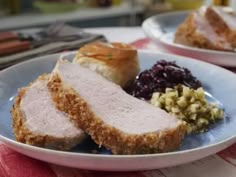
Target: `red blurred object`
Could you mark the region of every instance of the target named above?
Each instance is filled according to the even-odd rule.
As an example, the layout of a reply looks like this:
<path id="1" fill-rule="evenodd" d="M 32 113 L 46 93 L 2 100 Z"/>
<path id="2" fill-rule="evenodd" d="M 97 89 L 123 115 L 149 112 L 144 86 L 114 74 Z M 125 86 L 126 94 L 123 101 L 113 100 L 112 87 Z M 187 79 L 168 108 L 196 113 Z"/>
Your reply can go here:
<path id="1" fill-rule="evenodd" d="M 12 40 L 14 41 L 3 42 L 5 43 L 0 43 L 0 56 L 8 55 L 20 52 L 25 51 L 31 48 L 31 46 L 30 42 L 26 41 Z"/>
<path id="2" fill-rule="evenodd" d="M 18 37 L 15 33 L 11 32 L 0 32 L 0 42 L 9 41 L 10 40 L 14 40 L 18 38 Z"/>

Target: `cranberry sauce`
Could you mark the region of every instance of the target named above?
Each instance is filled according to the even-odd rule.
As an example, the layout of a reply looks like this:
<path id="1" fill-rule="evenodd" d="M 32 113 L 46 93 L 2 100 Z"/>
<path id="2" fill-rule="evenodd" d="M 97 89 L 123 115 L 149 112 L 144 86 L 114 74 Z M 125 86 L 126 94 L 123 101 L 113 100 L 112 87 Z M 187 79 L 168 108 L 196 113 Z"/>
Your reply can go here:
<path id="1" fill-rule="evenodd" d="M 168 62 L 164 60 L 161 60 L 156 63 L 151 69 L 141 72 L 137 77 L 125 90 L 130 94 L 138 98 L 149 100 L 154 92 L 164 92 L 166 88 L 172 88 L 178 84 L 182 84 L 191 88 L 196 89 L 200 87 L 201 87 L 201 85 L 200 81 L 195 78 L 187 68 L 184 68 L 179 66 L 174 62 Z"/>

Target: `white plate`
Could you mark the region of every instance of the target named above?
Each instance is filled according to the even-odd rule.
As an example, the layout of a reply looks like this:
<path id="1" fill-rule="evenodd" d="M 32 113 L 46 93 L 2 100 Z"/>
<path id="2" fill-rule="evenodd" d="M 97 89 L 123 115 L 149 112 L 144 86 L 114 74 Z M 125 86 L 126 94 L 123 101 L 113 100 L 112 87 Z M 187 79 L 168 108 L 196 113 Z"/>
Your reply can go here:
<path id="1" fill-rule="evenodd" d="M 152 40 L 163 47 L 168 51 L 175 54 L 191 57 L 209 62 L 215 64 L 228 67 L 236 67 L 236 52 L 229 52 L 213 50 L 203 49 L 191 47 L 174 43 L 173 41 L 174 37 L 174 34 L 178 26 L 178 25 L 182 23 L 189 13 L 190 12 L 186 11 L 184 12 L 172 12 L 158 15 L 151 17 L 147 19 L 143 22 L 142 27 L 146 35 Z"/>
<path id="2" fill-rule="evenodd" d="M 236 96 L 235 92 L 236 88 L 236 74 L 211 64 L 179 56 L 155 53 L 144 52 L 140 51 L 139 56 L 141 71 L 149 68 L 160 59 L 165 59 L 169 61 L 176 61 L 178 65 L 189 68 L 195 76 L 199 78 L 208 93 L 207 98 L 211 101 L 215 101 L 225 109 L 226 115 L 224 121 L 219 122 L 210 128 L 209 132 L 194 135 L 190 135 L 185 138 L 180 148 L 174 152 L 158 154 L 134 155 L 113 155 L 108 151 L 103 148 L 99 149 L 90 139 L 69 152 L 45 149 L 28 145 L 15 141 L 12 131 L 11 124 L 10 112 L 14 98 L 17 93 L 17 89 L 26 85 L 33 80 L 39 75 L 43 73 L 49 73 L 53 68 L 60 54 L 46 56 L 18 64 L 0 72 L 0 139 L 13 149 L 28 156 L 48 162 L 66 166 L 84 169 L 98 170 L 117 171 L 146 170 L 172 166 L 189 162 L 211 155 L 227 147 L 236 142 L 236 111 L 235 104 Z M 75 52 L 65 54 L 68 59 L 73 59 Z M 96 148 L 100 154 L 92 154 L 91 150 Z M 222 88 L 220 84 L 225 85 Z"/>

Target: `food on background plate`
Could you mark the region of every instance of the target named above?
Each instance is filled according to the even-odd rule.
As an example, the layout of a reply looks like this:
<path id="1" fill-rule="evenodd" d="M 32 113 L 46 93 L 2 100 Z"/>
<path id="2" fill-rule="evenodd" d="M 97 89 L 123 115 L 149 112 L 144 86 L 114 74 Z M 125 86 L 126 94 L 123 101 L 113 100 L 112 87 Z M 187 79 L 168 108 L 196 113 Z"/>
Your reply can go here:
<path id="1" fill-rule="evenodd" d="M 174 42 L 185 45 L 190 46 L 201 48 L 226 51 L 234 51 L 236 35 L 235 34 L 236 26 L 234 23 L 236 20 L 236 16 L 235 16 L 224 11 L 220 8 L 212 7 L 206 7 L 204 6 L 199 9 L 191 13 L 185 20 L 182 24 L 180 24 L 175 34 Z"/>
<path id="2" fill-rule="evenodd" d="M 86 45 L 79 49 L 76 56 L 73 61 L 73 63 L 78 63 L 82 66 L 87 67 L 92 70 L 95 71 L 103 76 L 107 79 L 121 86 L 121 87 L 125 87 L 128 83 L 135 79 L 135 78 L 139 72 L 139 64 L 137 56 L 137 51 L 131 46 L 127 44 L 121 43 L 109 43 L 95 42 Z"/>
<path id="3" fill-rule="evenodd" d="M 49 89 L 59 110 L 66 112 L 74 122 L 77 122 L 77 126 L 89 134 L 94 141 L 100 146 L 102 145 L 111 150 L 115 154 L 139 154 L 165 152 L 174 150 L 178 148 L 184 136 L 186 131 L 184 123 L 169 114 L 160 108 L 156 108 L 148 103 L 133 97 L 129 95 L 118 86 L 92 71 L 79 65 L 59 61 L 52 74 L 48 84 Z"/>
<path id="4" fill-rule="evenodd" d="M 24 143 L 47 148 L 54 149 L 66 150 L 70 149 L 80 143 L 81 143 L 85 136 L 85 134 L 82 130 L 78 128 L 69 120 L 68 115 L 63 112 L 59 111 L 53 103 L 51 96 L 47 87 L 48 75 L 42 75 L 32 83 L 28 86 L 20 89 L 18 95 L 15 99 L 13 107 L 11 111 L 13 126 L 14 133 L 16 140 Z"/>
<path id="5" fill-rule="evenodd" d="M 205 94 L 203 88 L 199 88 L 195 90 L 190 88 L 183 85 L 178 85 L 173 88 L 166 88 L 165 93 L 157 92 L 153 93 L 150 103 L 155 106 L 159 107 L 165 110 L 181 120 L 187 122 L 187 127 L 188 133 L 195 132 L 202 132 L 206 131 L 210 124 L 214 123 L 219 120 L 223 118 L 224 114 L 223 110 L 219 109 L 215 103 L 208 103 L 205 97 Z"/>
<path id="6" fill-rule="evenodd" d="M 125 89 L 128 93 L 138 98 L 141 98 L 146 100 L 150 100 L 151 97 L 154 92 L 164 92 L 166 88 L 172 88 L 177 85 L 179 84 L 183 84 L 191 88 L 195 89 L 201 87 L 201 85 L 200 81 L 196 79 L 188 69 L 186 68 L 181 67 L 175 64 L 175 62 L 168 62 L 164 60 L 160 60 L 162 61 L 159 61 L 149 69 L 144 71 L 140 73 L 136 79 L 127 87 Z"/>

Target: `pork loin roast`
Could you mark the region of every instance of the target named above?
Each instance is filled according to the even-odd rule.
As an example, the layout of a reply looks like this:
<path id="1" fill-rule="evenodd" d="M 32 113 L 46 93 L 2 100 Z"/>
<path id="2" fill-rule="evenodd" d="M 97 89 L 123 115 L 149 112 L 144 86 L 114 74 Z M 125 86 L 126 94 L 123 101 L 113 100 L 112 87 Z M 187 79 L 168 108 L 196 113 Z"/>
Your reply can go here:
<path id="1" fill-rule="evenodd" d="M 67 150 L 75 146 L 82 141 L 85 134 L 82 130 L 78 128 L 71 122 L 66 113 L 59 111 L 56 107 L 52 101 L 51 96 L 47 88 L 48 76 L 46 75 L 41 76 L 35 81 L 28 86 L 24 88 L 20 89 L 19 93 L 15 100 L 13 107 L 11 111 L 13 123 L 13 128 L 16 139 L 17 140 L 24 143 L 42 147 L 54 149 Z"/>
<path id="2" fill-rule="evenodd" d="M 185 124 L 169 114 L 162 110 L 153 106 L 146 102 L 130 96 L 117 85 L 107 80 L 93 71 L 75 64 L 59 61 L 52 74 L 48 83 L 48 87 L 52 95 L 53 100 L 59 110 L 63 111 L 69 115 L 73 122 L 77 122 L 77 126 L 89 134 L 94 141 L 99 145 L 102 145 L 109 149 L 115 154 L 131 154 L 154 153 L 170 151 L 178 148 L 185 134 Z"/>

